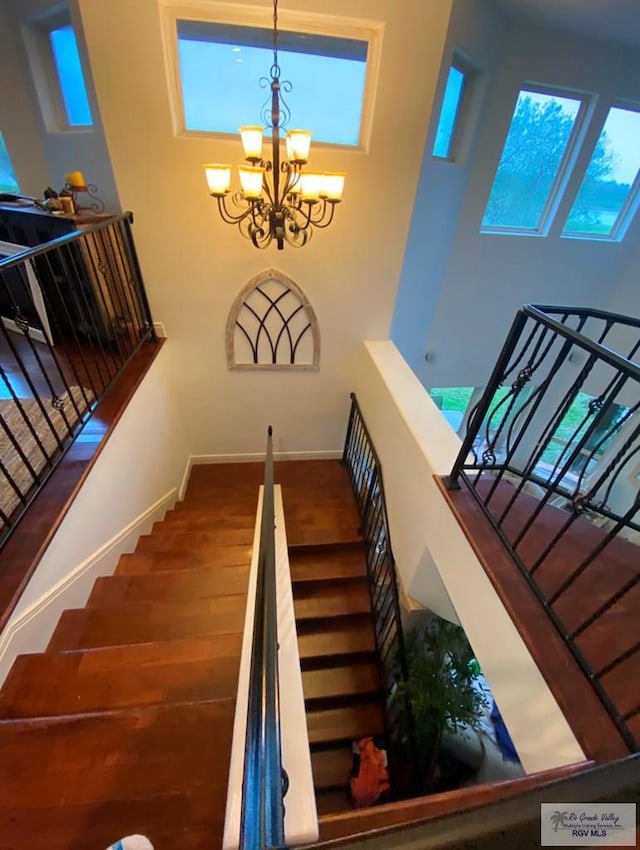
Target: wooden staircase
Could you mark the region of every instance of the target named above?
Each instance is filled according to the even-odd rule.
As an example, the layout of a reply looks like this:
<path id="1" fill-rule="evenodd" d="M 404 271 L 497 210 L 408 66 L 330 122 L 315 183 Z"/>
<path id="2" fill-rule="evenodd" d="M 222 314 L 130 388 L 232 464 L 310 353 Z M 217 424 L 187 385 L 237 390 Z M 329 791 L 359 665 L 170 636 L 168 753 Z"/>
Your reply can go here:
<path id="1" fill-rule="evenodd" d="M 221 847 L 231 740 L 249 566 L 262 463 L 194 467 L 185 500 L 139 541 L 136 551 L 121 558 L 114 576 L 98 579 L 84 609 L 65 611 L 44 653 L 18 657 L 0 693 L 0 850 L 100 850 L 121 836 L 135 832 L 147 833 L 158 849 L 185 850 Z M 382 721 L 362 549 L 357 536 L 358 518 L 346 473 L 337 462 L 276 463 L 276 483 L 282 483 L 313 763 L 320 812 L 335 812 L 346 809 L 351 739 L 381 731 Z"/>
<path id="2" fill-rule="evenodd" d="M 346 544 L 337 546 L 291 547 L 289 554 L 304 691 L 318 813 L 322 815 L 352 809 L 348 796 L 352 742 L 364 736 L 380 734 L 384 731 L 378 668 L 371 617 L 367 574 L 362 543 Z"/>

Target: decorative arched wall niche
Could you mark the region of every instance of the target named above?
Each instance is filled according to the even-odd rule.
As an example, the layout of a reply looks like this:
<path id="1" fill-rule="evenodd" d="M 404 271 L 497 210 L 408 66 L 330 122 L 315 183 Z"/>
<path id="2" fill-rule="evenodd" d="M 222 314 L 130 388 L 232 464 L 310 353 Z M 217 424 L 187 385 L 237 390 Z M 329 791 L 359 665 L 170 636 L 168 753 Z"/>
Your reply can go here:
<path id="1" fill-rule="evenodd" d="M 282 273 L 274 269 L 269 269 L 254 277 L 237 296 L 230 310 L 226 327 L 226 345 L 228 369 L 309 370 L 318 370 L 320 358 L 320 339 L 317 319 L 314 311 L 305 294 L 295 282 Z"/>

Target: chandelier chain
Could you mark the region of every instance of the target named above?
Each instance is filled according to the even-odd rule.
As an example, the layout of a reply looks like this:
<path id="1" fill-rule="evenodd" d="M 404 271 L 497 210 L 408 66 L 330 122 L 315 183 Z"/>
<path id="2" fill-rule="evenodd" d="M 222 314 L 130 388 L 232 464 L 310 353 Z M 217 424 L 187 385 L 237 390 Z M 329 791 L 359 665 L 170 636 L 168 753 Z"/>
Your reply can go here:
<path id="1" fill-rule="evenodd" d="M 273 23 L 273 62 L 271 70 L 271 76 L 273 80 L 278 80 L 280 76 L 280 68 L 278 62 L 278 13 L 277 4 L 278 0 L 274 0 Z"/>

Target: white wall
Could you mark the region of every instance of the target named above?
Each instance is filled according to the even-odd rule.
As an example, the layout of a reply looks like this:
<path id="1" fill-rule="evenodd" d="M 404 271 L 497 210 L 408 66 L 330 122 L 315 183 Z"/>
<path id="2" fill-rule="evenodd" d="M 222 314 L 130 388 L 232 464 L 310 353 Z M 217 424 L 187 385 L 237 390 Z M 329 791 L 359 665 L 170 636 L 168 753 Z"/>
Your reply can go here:
<path id="1" fill-rule="evenodd" d="M 420 377 L 425 374 L 426 332 L 430 326 L 441 292 L 442 283 L 454 245 L 453 238 L 473 165 L 478 133 L 478 123 L 486 98 L 488 84 L 501 58 L 506 28 L 504 18 L 488 0 L 464 0 L 453 5 L 431 120 L 423 155 L 422 165 L 390 334 L 405 358 Z M 461 114 L 451 160 L 432 157 L 440 109 L 449 70 L 456 50 L 477 70 L 465 97 L 465 111 Z"/>
<path id="2" fill-rule="evenodd" d="M 182 412 L 176 399 L 175 388 L 176 375 L 172 369 L 171 341 L 162 348 L 89 473 L 81 491 L 71 506 L 21 597 L 0 639 L 0 683 L 4 679 L 17 653 L 43 651 L 63 609 L 83 606 L 97 576 L 112 574 L 121 553 L 133 551 L 140 534 L 145 533 L 173 504 L 180 490 L 190 451 L 184 428 Z"/>
<path id="3" fill-rule="evenodd" d="M 398 308 L 405 302 L 413 305 L 424 321 L 420 329 L 413 320 L 414 341 L 409 346 L 404 337 L 407 330 L 406 319 L 397 311 L 392 334 L 425 386 L 483 385 L 518 306 L 532 302 L 605 308 L 623 278 L 637 264 L 632 257 L 640 235 L 640 215 L 635 221 L 621 244 L 559 238 L 563 223 L 607 111 L 614 98 L 640 99 L 640 52 L 615 45 L 555 34 L 548 30 L 510 24 L 502 44 L 502 54 L 488 73 L 485 106 L 469 164 L 441 165 L 446 175 L 437 185 L 438 197 L 455 197 L 459 202 L 457 210 L 449 210 L 447 234 L 428 228 L 429 214 L 421 204 L 434 206 L 436 198 L 427 194 L 415 209 L 414 222 L 424 220 L 422 255 L 407 253 Z M 527 80 L 599 94 L 592 123 L 551 232 L 547 237 L 485 235 L 478 232 L 519 88 Z M 475 6 L 459 0 L 452 18 L 448 42 L 465 47 L 465 20 L 468 24 Z M 443 252 L 447 252 L 445 268 L 434 282 L 428 274 L 432 252 L 437 269 Z M 485 50 L 496 46 L 482 29 L 475 30 Z M 425 155 L 425 172 L 437 170 Z M 636 315 L 640 310 L 636 284 L 634 302 Z M 426 364 L 423 355 L 428 349 L 433 355 Z M 426 306 L 420 310 L 420 298 Z"/>
<path id="4" fill-rule="evenodd" d="M 154 316 L 165 323 L 181 374 L 179 390 L 181 404 L 189 413 L 194 453 L 235 454 L 262 451 L 266 424 L 273 423 L 276 451 L 337 450 L 343 443 L 354 354 L 361 338 L 387 338 L 428 120 L 448 22 L 450 0 L 435 3 L 401 0 L 293 0 L 280 10 L 284 26 L 288 10 L 383 21 L 385 26 L 370 153 L 328 148 L 312 150 L 312 164 L 318 168 L 348 171 L 345 199 L 337 211 L 334 225 L 316 233 L 307 248 L 257 251 L 233 228 L 220 222 L 214 201 L 207 195 L 202 165 L 203 161 L 238 162 L 241 152 L 239 140 L 174 137 L 172 130 L 160 32 L 159 6 L 156 0 L 112 0 L 108 3 L 80 0 L 82 21 L 92 65 L 93 76 L 120 199 L 136 216 L 135 234 Z M 238 291 L 259 272 L 271 266 L 280 270 L 301 285 L 318 316 L 322 341 L 320 372 L 292 374 L 227 372 L 223 334 L 227 313 Z M 215 98 L 216 81 L 211 81 L 211 98 Z"/>
<path id="5" fill-rule="evenodd" d="M 22 65 L 21 43 L 15 38 L 15 32 L 9 13 L 8 5 L 0 3 L 0 77 L 2 81 L 0 88 L 0 129 L 3 133 L 21 190 L 25 194 L 39 194 L 48 181 L 43 149 L 34 112 L 28 107 L 30 94 Z"/>
<path id="6" fill-rule="evenodd" d="M 449 473 L 460 443 L 392 342 L 366 342 L 360 351 L 355 389 L 368 428 L 381 461 L 390 526 L 391 541 L 401 581 L 414 598 L 443 616 L 458 620 L 464 628 L 501 711 L 525 770 L 531 772 L 582 760 L 584 756 L 561 711 L 484 570 L 435 483 L 433 475 Z"/>
<path id="7" fill-rule="evenodd" d="M 120 211 L 119 201 L 110 165 L 108 150 L 93 86 L 90 63 L 86 52 L 81 23 L 75 0 L 70 1 L 70 11 L 83 64 L 84 75 L 94 123 L 90 129 L 62 131 L 47 129 L 39 105 L 34 80 L 21 28 L 51 10 L 60 10 L 60 3 L 55 0 L 5 0 L 0 13 L 7 15 L 0 28 L 0 47 L 5 39 L 11 42 L 6 51 L 0 49 L 0 72 L 3 82 L 0 93 L 0 126 L 5 134 L 10 153 L 16 164 L 21 187 L 29 194 L 40 197 L 47 185 L 58 191 L 63 187 L 65 173 L 74 170 L 82 170 L 88 182 L 96 185 L 100 196 L 110 211 Z"/>
<path id="8" fill-rule="evenodd" d="M 640 215 L 636 215 L 637 220 L 628 235 L 631 240 L 631 250 L 625 267 L 615 286 L 610 291 L 610 299 L 607 305 L 608 310 L 640 319 L 640 292 L 639 279 L 640 259 Z"/>

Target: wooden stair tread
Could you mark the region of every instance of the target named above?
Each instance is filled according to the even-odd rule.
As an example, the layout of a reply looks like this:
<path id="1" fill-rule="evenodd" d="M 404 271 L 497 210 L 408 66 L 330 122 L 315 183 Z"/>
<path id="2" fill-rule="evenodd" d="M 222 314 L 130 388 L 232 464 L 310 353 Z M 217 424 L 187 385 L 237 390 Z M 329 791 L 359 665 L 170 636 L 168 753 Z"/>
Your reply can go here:
<path id="1" fill-rule="evenodd" d="M 2 823 L 1 845 L 3 850 L 94 850 L 107 847 L 126 834 L 142 834 L 149 836 L 155 848 L 167 847 L 173 850 L 201 850 L 205 847 L 222 847 L 224 810 L 220 811 L 212 804 L 212 798 L 206 784 L 201 783 L 184 791 L 138 797 L 127 800 L 110 800 L 108 793 L 100 804 L 64 806 L 38 807 L 32 804 L 14 808 L 5 814 L 0 802 L 0 816 Z"/>
<path id="2" fill-rule="evenodd" d="M 346 578 L 355 578 L 366 577 L 367 573 L 364 552 L 363 548 L 348 548 L 343 550 L 338 549 L 326 552 L 321 549 L 299 552 L 293 549 L 289 552 L 290 568 L 292 582 L 297 586 L 309 581 L 336 580 Z"/>
<path id="3" fill-rule="evenodd" d="M 231 634 L 207 638 L 99 648 L 86 651 L 24 655 L 17 658 L 0 693 L 0 718 L 37 717 L 94 712 L 146 705 L 236 698 L 241 644 L 241 634 Z"/>
<path id="4" fill-rule="evenodd" d="M 310 489 L 327 492 L 336 487 L 342 487 L 348 479 L 348 474 L 339 459 L 329 460 L 323 459 L 298 461 L 276 460 L 274 464 L 274 477 L 277 484 L 304 488 L 308 493 Z M 207 486 L 216 489 L 229 485 L 236 489 L 262 485 L 264 478 L 264 462 L 233 463 L 200 464 L 192 466 L 187 493 L 193 492 L 201 486 Z"/>
<path id="5" fill-rule="evenodd" d="M 307 670 L 303 671 L 302 677 L 305 700 L 320 699 L 350 695 L 377 693 L 380 689 L 379 673 L 377 663 L 370 659 L 345 665 Z"/>
<path id="6" fill-rule="evenodd" d="M 131 617 L 117 608 L 68 610 L 63 613 L 48 645 L 48 650 L 54 651 L 151 642 L 206 635 L 242 632 L 244 621 L 244 606 L 230 612 L 216 613 L 200 609 L 197 604 L 192 603 L 192 609 L 185 605 L 179 613 L 168 606 L 166 610 L 154 613 L 155 603 L 134 603 L 133 607 L 146 612 L 144 616 Z"/>
<path id="7" fill-rule="evenodd" d="M 231 613 L 244 612 L 246 605 L 246 592 L 226 595 L 216 595 L 200 598 L 144 600 L 139 601 L 135 599 L 117 600 L 115 604 L 95 605 L 89 608 L 75 609 L 68 609 L 65 613 L 80 618 L 82 614 L 89 620 L 101 617 L 106 620 L 110 617 L 117 620 L 130 619 L 147 619 L 155 617 L 161 619 L 173 616 L 179 617 L 194 614 L 204 614 L 209 613 L 213 615 Z"/>
<path id="8" fill-rule="evenodd" d="M 380 734 L 384 732 L 384 725 L 382 708 L 378 700 L 373 700 L 368 702 L 336 708 L 307 711 L 307 723 L 310 743 L 320 743 L 345 740 L 356 740 L 362 737 Z"/>
<path id="9" fill-rule="evenodd" d="M 318 545 L 336 543 L 360 543 L 361 539 L 356 528 L 328 526 L 323 525 L 314 527 L 302 522 L 298 528 L 287 526 L 287 537 L 289 546 L 295 546 Z"/>
<path id="10" fill-rule="evenodd" d="M 335 789 L 321 790 L 316 795 L 316 805 L 319 818 L 324 817 L 338 813 L 352 812 L 354 807 L 348 796 L 347 787 L 341 789 Z"/>
<path id="11" fill-rule="evenodd" d="M 227 507 L 251 510 L 255 513 L 258 505 L 260 485 L 220 487 L 212 489 L 207 492 L 196 492 L 188 487 L 184 499 L 176 502 L 171 510 L 172 513 L 187 512 L 193 509 L 199 510 L 206 509 L 218 510 Z"/>
<path id="12" fill-rule="evenodd" d="M 354 582 L 345 582 L 317 587 L 318 586 L 306 587 L 304 593 L 294 593 L 294 608 L 296 621 L 315 618 L 337 617 L 353 614 L 362 614 L 370 612 L 370 597 L 366 580 L 358 580 Z"/>
<path id="13" fill-rule="evenodd" d="M 372 626 L 370 621 L 356 618 L 354 623 L 325 631 L 315 630 L 308 633 L 298 632 L 298 643 L 300 658 L 304 659 L 347 655 L 358 653 L 374 652 L 375 646 Z"/>
<path id="14" fill-rule="evenodd" d="M 222 529 L 255 529 L 256 519 L 255 511 L 242 514 L 230 509 L 226 511 L 213 512 L 203 509 L 199 511 L 181 512 L 177 514 L 173 512 L 168 513 L 164 519 L 153 524 L 152 533 L 168 531 L 218 531 Z"/>
<path id="15" fill-rule="evenodd" d="M 144 707 L 91 716 L 37 720 L 3 721 L 0 725 L 0 759 L 3 787 L 0 811 L 22 806 L 37 808 L 97 804 L 106 798 L 114 801 L 187 790 L 192 785 L 206 782 L 211 789 L 222 788 L 226 790 L 234 709 L 234 700 L 179 705 Z"/>
<path id="16" fill-rule="evenodd" d="M 342 744 L 326 749 L 312 749 L 311 756 L 312 769 L 315 789 L 320 790 L 339 787 L 344 789 L 349 783 L 352 760 L 352 750 L 350 744 Z"/>
<path id="17" fill-rule="evenodd" d="M 116 571 L 116 575 L 130 575 L 151 572 L 187 569 L 208 569 L 221 567 L 242 566 L 249 566 L 252 558 L 252 547 L 244 544 L 239 545 L 202 547 L 196 551 L 185 550 L 184 546 L 168 546 L 163 550 L 155 552 L 140 552 L 124 554 L 120 557 Z"/>
<path id="18" fill-rule="evenodd" d="M 208 570 L 183 570 L 155 572 L 151 574 L 116 575 L 97 579 L 87 602 L 87 607 L 101 607 L 133 601 L 146 602 L 178 602 L 213 597 L 221 598 L 247 593 L 249 568 L 242 566 Z"/>
<path id="19" fill-rule="evenodd" d="M 136 552 L 149 552 L 162 550 L 169 546 L 180 549 L 184 552 L 196 548 L 208 548 L 228 545 L 232 546 L 243 545 L 248 546 L 252 545 L 254 536 L 254 528 L 223 528 L 206 530 L 190 531 L 159 528 L 154 528 L 153 535 L 141 536 L 136 547 Z"/>

